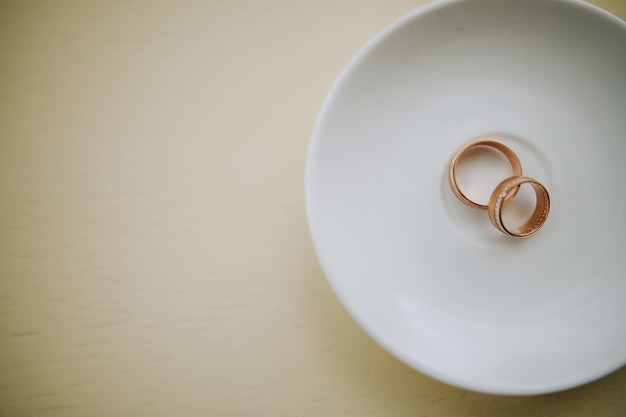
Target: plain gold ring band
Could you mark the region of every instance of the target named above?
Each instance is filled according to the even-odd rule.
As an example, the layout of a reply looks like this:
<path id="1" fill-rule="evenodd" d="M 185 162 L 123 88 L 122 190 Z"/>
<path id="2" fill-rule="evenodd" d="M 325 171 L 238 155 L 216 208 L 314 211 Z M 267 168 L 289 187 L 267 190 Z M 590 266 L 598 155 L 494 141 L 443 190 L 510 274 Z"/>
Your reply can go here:
<path id="1" fill-rule="evenodd" d="M 528 177 L 518 176 L 512 176 L 501 182 L 494 190 L 490 198 L 488 206 L 488 216 L 493 225 L 504 234 L 515 237 L 526 237 L 531 235 L 541 228 L 546 221 L 550 208 L 550 197 L 545 187 L 536 180 Z M 513 190 L 518 190 L 520 186 L 525 183 L 530 184 L 534 189 L 536 196 L 536 203 L 534 211 L 528 220 L 520 227 L 513 229 L 507 228 L 502 219 L 502 208 L 507 198 Z"/>
<path id="2" fill-rule="evenodd" d="M 461 190 L 457 181 L 456 174 L 456 168 L 459 160 L 464 153 L 469 150 L 476 147 L 491 147 L 501 152 L 507 158 L 511 165 L 514 176 L 522 176 L 522 171 L 521 162 L 515 153 L 506 145 L 498 141 L 491 139 L 480 139 L 471 142 L 462 147 L 453 158 L 450 164 L 448 175 L 449 183 L 452 190 L 456 197 L 467 206 L 479 209 L 487 209 L 488 205 L 478 203 L 468 198 Z M 508 195 L 505 196 L 504 202 L 510 201 L 518 191 L 519 187 L 510 190 Z"/>

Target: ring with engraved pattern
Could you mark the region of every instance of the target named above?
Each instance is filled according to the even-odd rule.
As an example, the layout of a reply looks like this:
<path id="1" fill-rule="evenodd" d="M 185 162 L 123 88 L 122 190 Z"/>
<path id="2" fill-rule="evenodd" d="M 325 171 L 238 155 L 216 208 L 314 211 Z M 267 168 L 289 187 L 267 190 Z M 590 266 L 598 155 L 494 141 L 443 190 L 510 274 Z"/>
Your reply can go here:
<path id="1" fill-rule="evenodd" d="M 514 237 L 526 237 L 532 235 L 543 226 L 548 216 L 550 208 L 550 199 L 549 194 L 545 187 L 539 182 L 532 178 L 520 176 L 512 176 L 501 182 L 494 190 L 490 198 L 488 205 L 488 216 L 493 225 L 504 234 Z M 514 189 L 519 189 L 521 185 L 527 183 L 533 187 L 536 197 L 535 209 L 529 219 L 523 225 L 511 229 L 504 224 L 502 217 L 502 209 L 507 198 Z"/>

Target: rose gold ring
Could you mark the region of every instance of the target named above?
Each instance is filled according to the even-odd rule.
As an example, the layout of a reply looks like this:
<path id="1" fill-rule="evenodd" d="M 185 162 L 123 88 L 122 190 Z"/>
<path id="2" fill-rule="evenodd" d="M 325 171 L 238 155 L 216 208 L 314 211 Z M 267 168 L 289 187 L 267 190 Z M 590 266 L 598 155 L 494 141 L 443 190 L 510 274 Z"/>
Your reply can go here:
<path id="1" fill-rule="evenodd" d="M 468 198 L 461 190 L 457 181 L 456 174 L 456 168 L 459 160 L 464 153 L 469 150 L 476 147 L 490 147 L 499 151 L 507 158 L 511 165 L 514 176 L 522 176 L 522 171 L 521 162 L 515 153 L 506 145 L 498 141 L 491 139 L 480 139 L 471 142 L 462 147 L 453 158 L 450 164 L 448 176 L 450 186 L 453 192 L 459 200 L 469 207 L 480 209 L 487 209 L 487 205 L 478 203 Z M 504 201 L 508 202 L 515 196 L 519 187 L 511 190 L 509 195 L 507 195 Z"/>
<path id="2" fill-rule="evenodd" d="M 518 176 L 512 176 L 501 182 L 494 190 L 490 198 L 488 206 L 488 215 L 493 225 L 499 230 L 508 236 L 519 237 L 526 237 L 531 235 L 541 228 L 547 218 L 550 208 L 550 200 L 549 195 L 545 187 L 536 180 L 528 177 Z M 502 208 L 506 199 L 514 189 L 518 189 L 524 183 L 530 184 L 534 189 L 536 196 L 536 203 L 534 211 L 528 220 L 520 227 L 513 229 L 507 228 L 502 219 Z"/>

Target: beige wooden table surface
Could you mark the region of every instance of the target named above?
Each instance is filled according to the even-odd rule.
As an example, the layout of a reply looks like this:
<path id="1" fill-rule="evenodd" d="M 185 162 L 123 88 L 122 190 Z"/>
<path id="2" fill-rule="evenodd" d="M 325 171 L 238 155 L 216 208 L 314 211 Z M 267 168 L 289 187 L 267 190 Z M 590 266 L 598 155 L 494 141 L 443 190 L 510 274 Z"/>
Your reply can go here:
<path id="1" fill-rule="evenodd" d="M 626 416 L 626 368 L 585 387 L 546 396 L 516 398 L 476 394 L 441 384 L 404 366 L 368 339 L 341 307 L 320 270 L 309 240 L 303 205 L 303 170 L 309 134 L 326 92 L 347 61 L 368 39 L 391 21 L 426 2 L 422 0 L 295 0 L 117 1 L 0 1 L 0 416 L 524 416 Z M 626 19 L 625 0 L 594 0 L 596 4 Z"/>

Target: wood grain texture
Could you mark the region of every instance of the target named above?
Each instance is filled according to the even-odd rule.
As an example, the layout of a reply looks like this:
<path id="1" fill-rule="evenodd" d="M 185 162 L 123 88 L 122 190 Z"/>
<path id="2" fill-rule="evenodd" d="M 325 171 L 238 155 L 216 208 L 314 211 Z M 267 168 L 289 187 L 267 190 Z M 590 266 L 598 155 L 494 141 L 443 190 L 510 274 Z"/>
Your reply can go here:
<path id="1" fill-rule="evenodd" d="M 522 398 L 481 395 L 450 387 L 417 373 L 392 358 L 365 335 L 343 310 L 323 277 L 309 241 L 303 205 L 303 173 L 307 143 L 318 109 L 333 80 L 357 49 L 390 21 L 426 2 L 421 0 L 219 1 L 113 0 L 104 2 L 62 1 L 0 1 L 0 416 L 416 416 L 570 416 L 626 416 L 626 369 L 589 385 L 553 395 Z M 597 0 L 593 2 L 625 19 L 626 1 Z"/>

